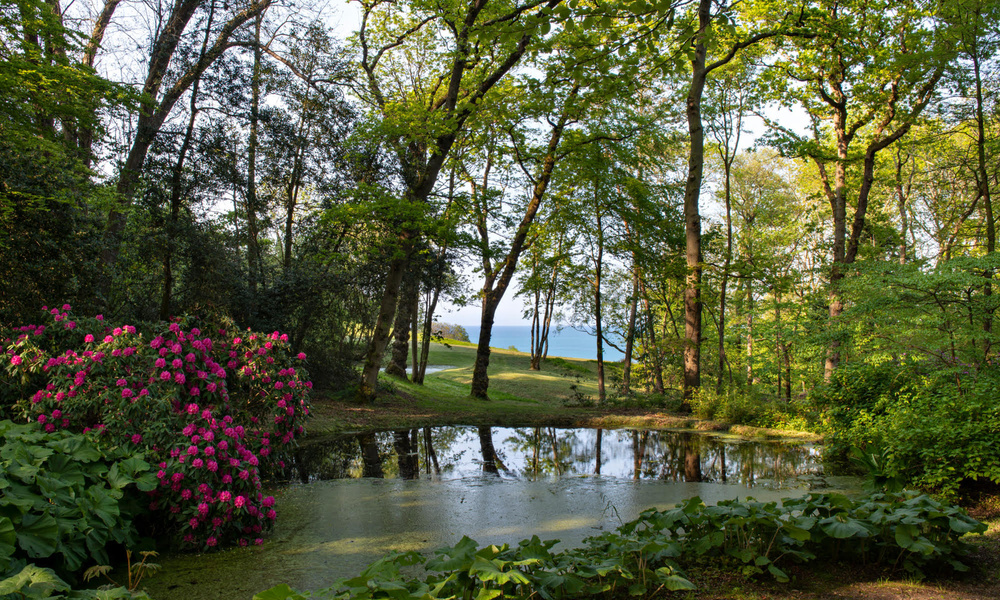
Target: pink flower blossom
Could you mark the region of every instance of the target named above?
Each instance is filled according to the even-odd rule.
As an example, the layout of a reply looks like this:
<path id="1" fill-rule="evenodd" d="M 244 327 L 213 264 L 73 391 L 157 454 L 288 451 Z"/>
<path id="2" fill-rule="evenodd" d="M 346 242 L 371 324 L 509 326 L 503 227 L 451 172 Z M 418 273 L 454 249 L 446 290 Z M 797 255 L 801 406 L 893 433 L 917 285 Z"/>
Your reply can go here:
<path id="1" fill-rule="evenodd" d="M 139 434 L 134 434 L 131 436 L 131 440 L 133 444 L 139 444 L 142 440 L 142 436 Z"/>
<path id="2" fill-rule="evenodd" d="M 218 498 L 220 502 L 229 502 L 232 496 L 230 491 L 226 490 L 225 490 L 221 492 L 220 493 Z"/>
<path id="3" fill-rule="evenodd" d="M 206 541 L 206 545 L 209 547 L 215 547 L 217 543 L 217 539 L 214 537 L 208 537 Z"/>
<path id="4" fill-rule="evenodd" d="M 306 354 L 301 352 L 299 354 L 298 352 L 297 358 L 300 360 L 305 360 L 306 358 Z"/>
<path id="5" fill-rule="evenodd" d="M 237 508 L 242 508 L 246 503 L 246 499 L 244 496 L 240 495 L 234 499 L 234 506 Z"/>
<path id="6" fill-rule="evenodd" d="M 174 377 L 174 381 L 179 384 L 184 384 L 186 380 L 186 378 L 184 374 L 180 372 L 177 372 Z"/>
<path id="7" fill-rule="evenodd" d="M 16 354 L 11 357 L 10 362 L 12 365 L 17 366 L 21 364 L 22 364 L 22 357 Z"/>
<path id="8" fill-rule="evenodd" d="M 93 343 L 94 341 L 94 336 L 91 334 L 87 334 L 84 339 L 85 343 Z"/>

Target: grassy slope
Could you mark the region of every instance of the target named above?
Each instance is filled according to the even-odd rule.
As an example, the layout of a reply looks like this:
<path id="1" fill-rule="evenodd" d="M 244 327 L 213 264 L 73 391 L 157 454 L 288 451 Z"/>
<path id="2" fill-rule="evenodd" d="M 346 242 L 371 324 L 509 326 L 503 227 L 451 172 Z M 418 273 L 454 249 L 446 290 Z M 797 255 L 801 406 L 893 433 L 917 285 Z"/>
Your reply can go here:
<path id="1" fill-rule="evenodd" d="M 468 343 L 450 342 L 446 344 L 432 343 L 429 364 L 452 367 L 446 370 L 428 374 L 422 386 L 380 374 L 381 391 L 377 400 L 369 405 L 357 405 L 346 391 L 340 397 L 335 393 L 314 398 L 314 418 L 309 427 L 310 433 L 319 435 L 347 430 L 392 428 L 396 426 L 421 426 L 426 424 L 561 425 L 672 427 L 689 427 L 697 425 L 694 419 L 670 414 L 635 402 L 631 404 L 610 403 L 602 407 L 595 407 L 597 394 L 596 360 L 552 358 L 544 362 L 541 371 L 529 371 L 529 355 L 511 350 L 494 349 L 490 355 L 490 401 L 477 400 L 469 396 L 476 348 Z"/>

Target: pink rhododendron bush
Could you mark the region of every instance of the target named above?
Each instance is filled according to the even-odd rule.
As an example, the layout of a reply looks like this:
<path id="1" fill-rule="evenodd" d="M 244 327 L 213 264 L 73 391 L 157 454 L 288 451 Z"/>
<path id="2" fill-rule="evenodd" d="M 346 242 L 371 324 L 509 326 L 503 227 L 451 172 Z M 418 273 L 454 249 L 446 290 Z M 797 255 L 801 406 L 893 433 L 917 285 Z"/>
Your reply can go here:
<path id="1" fill-rule="evenodd" d="M 165 527 L 184 547 L 202 549 L 223 545 L 260 543 L 260 536 L 275 520 L 274 498 L 261 494 L 261 474 L 284 466 L 282 457 L 299 434 L 309 413 L 308 397 L 311 386 L 304 368 L 305 355 L 292 353 L 286 335 L 231 331 L 217 327 L 205 332 L 193 320 L 183 319 L 167 324 L 136 326 L 108 323 L 101 317 L 79 317 L 67 305 L 46 311 L 42 324 L 29 325 L 0 334 L 5 380 L 0 386 L 0 409 L 15 419 L 39 422 L 48 431 L 91 432 L 102 446 L 141 451 L 154 466 L 160 484 L 149 494 L 148 505 L 159 536 Z"/>

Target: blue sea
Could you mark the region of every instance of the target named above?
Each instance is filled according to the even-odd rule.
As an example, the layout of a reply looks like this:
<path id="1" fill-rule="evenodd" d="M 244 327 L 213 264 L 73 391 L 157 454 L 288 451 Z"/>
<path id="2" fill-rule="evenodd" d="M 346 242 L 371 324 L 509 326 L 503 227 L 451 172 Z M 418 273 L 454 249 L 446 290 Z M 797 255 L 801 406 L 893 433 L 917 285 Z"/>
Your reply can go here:
<path id="1" fill-rule="evenodd" d="M 554 326 L 550 329 L 548 356 L 596 360 L 596 337 L 567 326 L 558 331 Z M 490 347 L 508 349 L 512 346 L 521 352 L 530 353 L 531 333 L 530 326 L 493 326 Z M 625 357 L 622 353 L 605 344 L 603 352 L 605 361 L 620 361 Z M 473 344 L 478 341 L 480 326 L 464 325 Z"/>

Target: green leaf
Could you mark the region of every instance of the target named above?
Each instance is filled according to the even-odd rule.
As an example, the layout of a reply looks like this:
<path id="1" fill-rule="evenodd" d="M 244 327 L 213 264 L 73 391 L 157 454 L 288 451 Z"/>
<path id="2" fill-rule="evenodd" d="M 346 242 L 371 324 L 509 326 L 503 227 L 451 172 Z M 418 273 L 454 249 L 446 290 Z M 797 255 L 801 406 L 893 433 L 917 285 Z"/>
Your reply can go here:
<path id="1" fill-rule="evenodd" d="M 656 570 L 659 581 L 670 591 L 695 589 L 696 586 L 690 581 L 685 578 L 673 573 L 673 569 L 669 567 L 662 567 Z"/>
<path id="2" fill-rule="evenodd" d="M 774 576 L 776 580 L 782 583 L 788 582 L 790 579 L 788 575 L 783 571 L 775 566 L 773 563 L 768 566 L 768 571 Z"/>
<path id="3" fill-rule="evenodd" d="M 503 571 L 497 561 L 486 559 L 480 556 L 476 556 L 472 566 L 469 570 L 469 574 L 475 576 L 484 581 L 494 581 L 501 585 L 511 582 L 522 584 L 526 584 L 531 581 L 526 577 L 518 569 L 512 569 L 508 571 Z"/>
<path id="4" fill-rule="evenodd" d="M 838 539 L 844 539 L 852 537 L 868 537 L 869 532 L 861 523 L 854 519 L 846 517 L 841 518 L 835 517 L 830 517 L 821 521 L 821 528 L 826 534 Z"/>
<path id="5" fill-rule="evenodd" d="M 502 595 L 502 590 L 496 589 L 481 588 L 479 592 L 476 597 L 476 600 L 492 600 Z"/>
<path id="6" fill-rule="evenodd" d="M 59 536 L 59 529 L 56 519 L 47 513 L 40 514 L 28 513 L 23 518 L 17 529 L 17 538 L 19 546 L 32 558 L 49 557 L 55 551 Z"/>
<path id="7" fill-rule="evenodd" d="M 51 596 L 54 591 L 68 591 L 71 587 L 58 577 L 52 570 L 29 564 L 22 569 L 19 573 L 0 582 L 0 597 L 15 593 L 31 598 L 45 598 Z"/>

